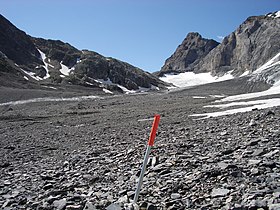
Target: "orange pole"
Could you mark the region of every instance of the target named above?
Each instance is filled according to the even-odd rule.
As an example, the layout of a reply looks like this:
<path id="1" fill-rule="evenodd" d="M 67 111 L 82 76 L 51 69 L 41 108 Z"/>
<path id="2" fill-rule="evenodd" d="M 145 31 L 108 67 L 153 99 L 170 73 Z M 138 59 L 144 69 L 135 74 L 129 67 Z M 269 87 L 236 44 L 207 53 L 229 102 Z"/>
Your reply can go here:
<path id="1" fill-rule="evenodd" d="M 155 114 L 154 119 L 150 135 L 148 142 L 149 147 L 150 146 L 153 146 L 154 145 L 154 141 L 156 136 L 156 134 L 159 124 L 160 119 L 160 115 L 156 115 Z"/>
<path id="2" fill-rule="evenodd" d="M 138 183 L 135 193 L 134 198 L 134 203 L 137 203 L 138 198 L 140 193 L 141 185 L 142 185 L 145 172 L 151 149 L 154 144 L 154 141 L 156 136 L 156 132 L 159 125 L 160 115 L 155 115 L 154 118 L 154 120 L 151 131 L 147 146 L 141 171 Z"/>

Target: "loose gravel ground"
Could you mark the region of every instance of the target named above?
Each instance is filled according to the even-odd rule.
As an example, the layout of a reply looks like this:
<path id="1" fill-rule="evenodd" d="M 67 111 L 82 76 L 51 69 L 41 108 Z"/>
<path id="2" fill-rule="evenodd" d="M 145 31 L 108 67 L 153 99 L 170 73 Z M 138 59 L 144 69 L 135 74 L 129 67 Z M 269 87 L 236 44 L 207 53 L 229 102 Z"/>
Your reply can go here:
<path id="1" fill-rule="evenodd" d="M 212 111 L 203 107 L 215 100 L 211 95 L 232 94 L 233 87 L 220 91 L 209 86 L 174 92 L 150 93 L 146 94 L 109 96 L 85 101 L 49 102 L 42 102 L 14 105 L 4 105 L 0 107 L 0 208 L 5 210 L 18 209 L 132 209 L 280 209 L 280 163 L 279 152 L 280 148 L 279 107 L 220 117 L 198 120 L 189 116 L 191 114 Z M 128 204 L 132 201 L 144 154 L 154 114 L 161 114 L 161 120 L 154 147 L 151 154 L 138 203 L 133 207 Z M 2 103 L 12 100 L 27 99 L 38 97 L 37 91 L 7 91 L 0 91 Z M 40 96 L 59 96 L 50 92 L 40 92 Z M 193 98 L 193 96 L 206 96 L 206 98 Z"/>

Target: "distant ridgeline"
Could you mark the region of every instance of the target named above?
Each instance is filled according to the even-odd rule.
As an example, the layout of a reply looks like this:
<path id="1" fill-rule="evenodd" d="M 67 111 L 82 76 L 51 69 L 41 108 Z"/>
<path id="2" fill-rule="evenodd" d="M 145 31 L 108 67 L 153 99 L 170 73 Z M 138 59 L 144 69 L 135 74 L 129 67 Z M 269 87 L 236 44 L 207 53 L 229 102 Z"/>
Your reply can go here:
<path id="1" fill-rule="evenodd" d="M 171 86 L 159 78 L 167 74 L 177 74 L 185 72 L 202 73 L 209 72 L 212 76 L 221 77 L 229 73 L 234 79 L 246 75 L 249 86 L 255 86 L 260 83 L 272 84 L 279 80 L 280 41 L 280 12 L 276 12 L 265 15 L 249 17 L 233 32 L 224 38 L 221 44 L 213 40 L 202 38 L 199 33 L 189 33 L 173 54 L 167 59 L 160 71 L 153 74 L 144 71 L 125 62 L 112 58 L 105 57 L 95 52 L 87 50 L 79 50 L 67 43 L 56 40 L 48 40 L 32 37 L 17 28 L 0 14 L 0 86 L 23 88 L 36 88 L 67 89 L 75 88 L 79 90 L 93 90 L 102 91 L 104 94 L 123 93 L 158 90 Z"/>
<path id="2" fill-rule="evenodd" d="M 46 85 L 53 85 L 66 88 L 70 86 L 80 87 L 104 91 L 107 93 L 120 92 L 131 92 L 155 90 L 165 88 L 166 84 L 155 76 L 125 62 L 112 58 L 105 57 L 95 52 L 86 50 L 79 50 L 67 43 L 61 41 L 47 40 L 40 38 L 33 38 L 17 28 L 4 17 L 0 15 L 0 83 L 1 86 L 28 88 L 46 87 Z"/>

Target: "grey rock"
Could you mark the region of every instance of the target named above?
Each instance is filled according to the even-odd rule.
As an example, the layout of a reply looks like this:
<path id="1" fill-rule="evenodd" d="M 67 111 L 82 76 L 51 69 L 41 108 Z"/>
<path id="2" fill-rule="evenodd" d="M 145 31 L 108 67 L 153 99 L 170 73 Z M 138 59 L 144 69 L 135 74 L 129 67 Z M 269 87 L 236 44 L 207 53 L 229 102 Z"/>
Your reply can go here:
<path id="1" fill-rule="evenodd" d="M 172 193 L 170 197 L 172 198 L 170 199 L 177 199 L 181 198 L 181 195 L 178 193 Z"/>
<path id="2" fill-rule="evenodd" d="M 214 197 L 220 197 L 221 196 L 222 197 L 227 195 L 230 191 L 230 190 L 222 188 L 214 188 L 211 193 L 211 196 Z"/>
<path id="3" fill-rule="evenodd" d="M 280 208 L 280 203 L 274 203 L 276 204 L 271 204 L 267 207 L 269 207 L 269 210 L 279 210 Z"/>
<path id="4" fill-rule="evenodd" d="M 97 210 L 97 209 L 92 202 L 88 201 L 88 203 L 87 201 L 84 207 L 83 210 Z"/>
<path id="5" fill-rule="evenodd" d="M 111 204 L 105 209 L 108 210 L 122 210 L 122 209 L 119 205 L 115 204 Z"/>
<path id="6" fill-rule="evenodd" d="M 253 156 L 260 156 L 264 154 L 265 152 L 263 148 L 262 148 L 255 150 L 252 155 Z"/>
<path id="7" fill-rule="evenodd" d="M 58 210 L 60 210 L 65 209 L 66 205 L 66 199 L 65 198 L 63 199 L 53 201 L 53 206 Z"/>
<path id="8" fill-rule="evenodd" d="M 257 165 L 262 161 L 260 160 L 248 160 L 248 164 L 249 166 L 252 165 Z"/>
<path id="9" fill-rule="evenodd" d="M 228 163 L 223 162 L 219 162 L 218 165 L 222 170 L 226 169 L 229 165 Z"/>

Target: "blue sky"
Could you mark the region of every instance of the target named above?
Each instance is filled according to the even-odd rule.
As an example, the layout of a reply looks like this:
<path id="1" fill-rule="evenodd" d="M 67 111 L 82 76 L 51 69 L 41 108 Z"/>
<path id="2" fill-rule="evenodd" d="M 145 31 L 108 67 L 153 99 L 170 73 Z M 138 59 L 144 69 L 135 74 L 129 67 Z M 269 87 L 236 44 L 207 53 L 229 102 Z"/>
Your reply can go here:
<path id="1" fill-rule="evenodd" d="M 113 57 L 125 61 L 146 71 L 153 72 L 159 70 L 163 66 L 164 62 L 175 50 L 189 32 L 199 32 L 203 37 L 214 39 L 220 42 L 219 37 L 223 37 L 234 31 L 247 17 L 254 15 L 261 15 L 280 10 L 280 0 L 0 0 L 0 13 L 21 29 L 31 36 L 52 39 L 58 39 L 69 43 L 79 49 L 87 49 L 95 51 L 107 57 Z"/>

